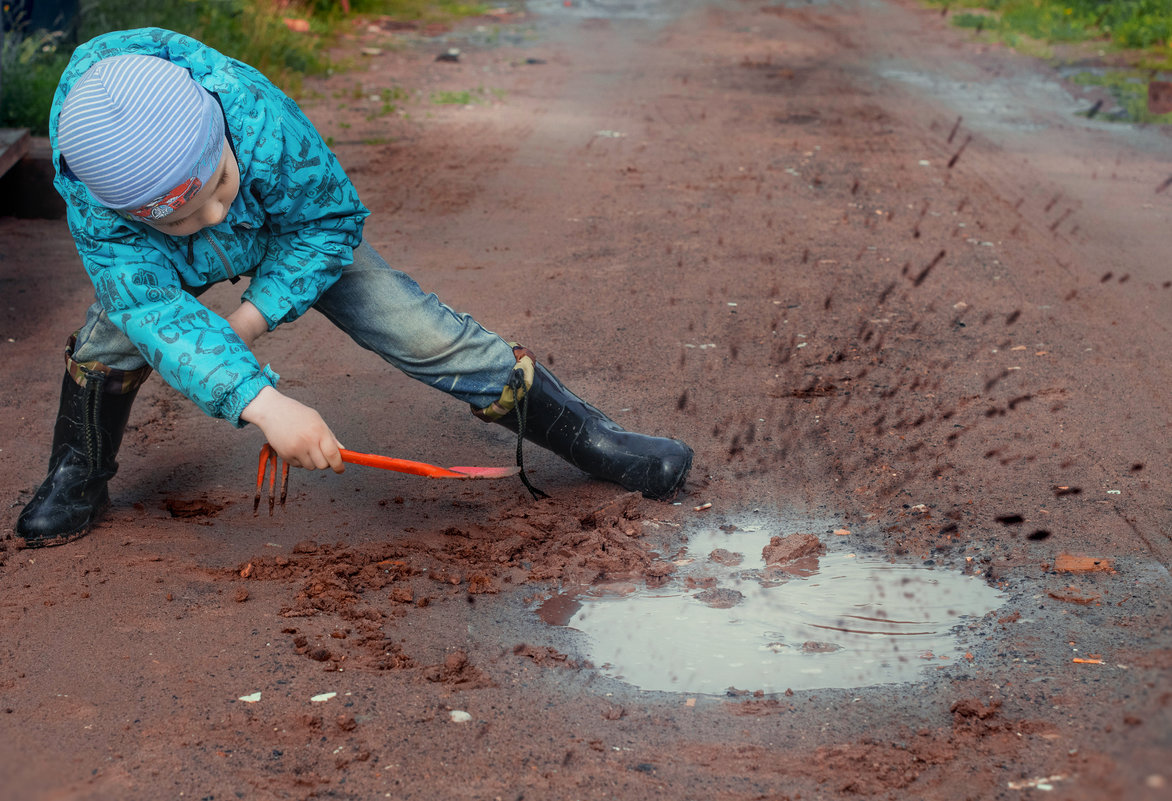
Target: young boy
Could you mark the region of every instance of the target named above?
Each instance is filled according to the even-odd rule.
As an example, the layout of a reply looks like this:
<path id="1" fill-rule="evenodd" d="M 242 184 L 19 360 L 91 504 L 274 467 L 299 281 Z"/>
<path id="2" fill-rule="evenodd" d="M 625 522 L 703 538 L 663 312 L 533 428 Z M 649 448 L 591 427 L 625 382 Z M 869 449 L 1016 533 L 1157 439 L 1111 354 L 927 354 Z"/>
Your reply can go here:
<path id="1" fill-rule="evenodd" d="M 63 75 L 51 109 L 50 135 L 57 174 L 54 186 L 67 202 L 69 227 L 97 295 L 81 328 L 70 338 L 47 477 L 18 518 L 17 532 L 30 547 L 61 544 L 84 536 L 108 503 L 107 483 L 117 470 L 116 456 L 136 391 L 153 369 L 208 414 L 239 426 L 257 424 L 278 455 L 296 467 L 343 471 L 338 442 L 318 412 L 277 390 L 278 376 L 249 350 L 257 337 L 315 308 L 361 345 L 411 376 L 471 405 L 474 415 L 500 423 L 592 475 L 655 499 L 670 500 L 683 487 L 693 451 L 680 441 L 628 432 L 570 392 L 524 348 L 511 345 L 466 315 L 454 312 L 407 275 L 391 269 L 362 238 L 366 210 L 340 166 L 299 107 L 257 71 L 190 38 L 160 29 L 142 29 L 102 35 L 77 49 Z M 196 300 L 209 285 L 249 278 L 239 307 L 223 318 Z"/>

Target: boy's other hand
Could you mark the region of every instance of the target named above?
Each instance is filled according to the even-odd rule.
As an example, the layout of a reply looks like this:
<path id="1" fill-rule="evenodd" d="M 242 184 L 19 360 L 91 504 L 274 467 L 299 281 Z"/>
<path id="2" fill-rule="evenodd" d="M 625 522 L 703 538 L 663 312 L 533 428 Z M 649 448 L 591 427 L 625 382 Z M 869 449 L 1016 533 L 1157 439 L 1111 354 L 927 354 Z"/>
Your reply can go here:
<path id="1" fill-rule="evenodd" d="M 258 337 L 268 331 L 268 324 L 264 317 L 254 305 L 247 301 L 243 301 L 236 311 L 227 316 L 226 320 L 235 332 L 250 350 Z"/>
<path id="2" fill-rule="evenodd" d="M 312 470 L 330 468 L 340 474 L 345 468 L 339 449 L 342 447 L 318 412 L 312 408 L 282 394 L 272 387 L 265 387 L 244 409 L 241 419 L 259 426 L 270 444 L 281 458 L 294 466 Z"/>

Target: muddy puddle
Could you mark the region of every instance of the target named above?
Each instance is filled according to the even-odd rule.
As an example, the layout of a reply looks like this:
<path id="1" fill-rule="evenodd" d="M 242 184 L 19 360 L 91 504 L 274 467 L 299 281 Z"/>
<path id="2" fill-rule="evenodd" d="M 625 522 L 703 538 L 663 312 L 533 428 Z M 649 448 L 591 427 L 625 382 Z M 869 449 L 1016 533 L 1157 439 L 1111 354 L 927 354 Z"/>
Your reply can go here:
<path id="1" fill-rule="evenodd" d="M 554 595 L 534 609 L 543 621 L 581 632 L 583 653 L 604 675 L 646 690 L 722 695 L 731 689 L 769 693 L 821 688 L 850 688 L 915 681 L 965 658 L 963 635 L 967 625 L 1001 606 L 1005 598 L 977 576 L 850 551 L 832 533 L 819 536 L 827 551 L 779 566 L 766 564 L 762 554 L 778 528 L 747 525 L 730 530 L 701 530 L 690 535 L 686 551 L 676 557 L 677 571 L 660 587 L 619 583 L 599 585 L 583 593 Z"/>
<path id="2" fill-rule="evenodd" d="M 687 11 L 708 5 L 708 0 L 530 0 L 525 6 L 534 13 L 548 16 L 561 15 L 582 18 L 629 20 L 665 20 L 677 18 Z"/>

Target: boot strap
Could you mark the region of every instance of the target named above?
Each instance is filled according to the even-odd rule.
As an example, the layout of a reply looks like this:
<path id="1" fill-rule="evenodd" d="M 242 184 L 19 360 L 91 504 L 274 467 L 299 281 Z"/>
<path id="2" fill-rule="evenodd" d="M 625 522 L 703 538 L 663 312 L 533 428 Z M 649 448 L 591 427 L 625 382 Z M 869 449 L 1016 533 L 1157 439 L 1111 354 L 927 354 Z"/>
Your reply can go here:
<path id="1" fill-rule="evenodd" d="M 551 497 L 546 493 L 532 484 L 525 471 L 523 461 L 523 445 L 526 429 L 529 400 L 528 390 L 532 385 L 534 379 L 533 370 L 533 361 L 531 357 L 525 357 L 529 367 L 529 374 L 526 378 L 526 372 L 519 361 L 511 374 L 506 390 L 512 389 L 515 397 L 519 398 L 514 407 L 517 418 L 517 430 L 516 463 L 520 470 L 519 475 L 523 484 L 530 493 L 534 500 Z"/>
<path id="2" fill-rule="evenodd" d="M 97 361 L 79 362 L 73 358 L 77 336 L 76 331 L 69 339 L 65 352 L 66 371 L 69 377 L 85 391 L 84 418 L 81 422 L 84 435 L 84 447 L 91 477 L 99 472 L 103 463 L 103 440 L 100 430 L 102 400 L 105 395 L 129 395 L 137 391 L 153 371 L 149 365 L 133 370 L 126 370 L 110 367 Z"/>
<path id="3" fill-rule="evenodd" d="M 528 410 L 528 393 L 534 382 L 536 373 L 535 358 L 531 351 L 516 343 L 510 343 L 516 361 L 499 399 L 483 409 L 473 409 L 473 414 L 483 420 L 492 422 L 500 420 L 510 413 L 515 413 L 517 421 L 516 465 L 521 468 L 519 476 L 522 482 L 534 499 L 549 498 L 548 494 L 532 485 L 525 472 L 523 462 L 523 446 Z"/>
<path id="4" fill-rule="evenodd" d="M 535 375 L 535 358 L 529 350 L 511 342 L 516 364 L 499 398 L 487 407 L 473 410 L 476 416 L 486 421 L 493 422 L 502 418 L 515 410 L 518 400 L 524 397 L 533 383 Z M 518 372 L 522 372 L 522 378 L 519 382 L 514 378 Z"/>
<path id="5" fill-rule="evenodd" d="M 146 380 L 152 371 L 149 365 L 133 370 L 126 370 L 110 367 L 97 361 L 79 362 L 73 358 L 77 335 L 76 331 L 70 338 L 65 351 L 66 371 L 79 386 L 87 388 L 96 383 L 100 384 L 101 390 L 107 394 L 124 395 L 136 391 Z M 96 380 L 100 376 L 100 382 Z"/>

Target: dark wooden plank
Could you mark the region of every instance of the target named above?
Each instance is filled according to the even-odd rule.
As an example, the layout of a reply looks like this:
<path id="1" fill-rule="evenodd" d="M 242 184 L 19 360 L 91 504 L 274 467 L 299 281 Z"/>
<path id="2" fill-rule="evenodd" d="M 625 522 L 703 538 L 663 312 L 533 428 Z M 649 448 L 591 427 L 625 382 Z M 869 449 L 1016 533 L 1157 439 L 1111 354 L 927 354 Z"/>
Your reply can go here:
<path id="1" fill-rule="evenodd" d="M 0 129 L 0 176 L 2 176 L 28 153 L 31 139 L 28 129 Z"/>

